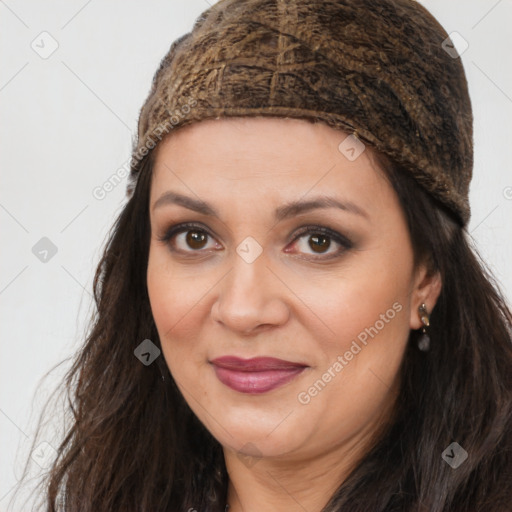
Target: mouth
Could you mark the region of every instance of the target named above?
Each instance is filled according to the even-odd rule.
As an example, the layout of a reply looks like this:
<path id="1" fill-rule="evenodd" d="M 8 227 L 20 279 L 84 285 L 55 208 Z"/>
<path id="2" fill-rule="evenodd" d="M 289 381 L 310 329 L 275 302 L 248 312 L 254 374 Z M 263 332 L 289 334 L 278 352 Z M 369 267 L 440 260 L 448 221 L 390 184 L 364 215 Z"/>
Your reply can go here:
<path id="1" fill-rule="evenodd" d="M 224 356 L 210 361 L 214 368 L 217 378 L 225 385 L 238 392 L 249 394 L 259 394 L 271 391 L 291 381 L 306 369 L 308 366 L 302 363 L 293 362 L 275 358 L 267 357 L 260 357 L 249 359 L 243 359 L 233 356 Z"/>

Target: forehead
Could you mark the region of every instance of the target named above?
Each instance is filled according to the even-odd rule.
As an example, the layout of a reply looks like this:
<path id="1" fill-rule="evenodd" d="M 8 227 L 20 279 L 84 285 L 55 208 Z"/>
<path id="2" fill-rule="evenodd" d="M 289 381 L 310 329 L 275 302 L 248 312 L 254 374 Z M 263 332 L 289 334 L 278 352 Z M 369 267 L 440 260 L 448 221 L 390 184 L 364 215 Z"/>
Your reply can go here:
<path id="1" fill-rule="evenodd" d="M 220 205 L 227 201 L 256 201 L 262 203 L 295 199 L 312 194 L 329 193 L 336 194 L 345 199 L 358 199 L 362 207 L 374 205 L 386 200 L 391 191 L 385 176 L 376 163 L 372 149 L 357 142 L 346 133 L 332 128 L 323 123 L 314 123 L 300 119 L 265 117 L 248 118 L 223 118 L 198 122 L 179 129 L 161 142 L 156 151 L 152 183 L 151 200 L 152 204 L 161 193 L 170 189 L 196 195 L 205 199 L 218 199 Z M 352 154 L 346 149 L 352 145 L 355 150 Z"/>
<path id="2" fill-rule="evenodd" d="M 322 122 L 314 123 L 308 120 L 265 116 L 253 117 L 227 117 L 196 122 L 169 134 L 159 146 L 157 153 L 175 152 L 181 148 L 180 157 L 184 151 L 191 151 L 190 158 L 223 154 L 227 157 L 246 159 L 252 158 L 262 159 L 270 155 L 275 161 L 282 152 L 288 160 L 300 160 L 306 156 L 318 158 L 324 153 L 332 153 L 348 134 L 340 130 L 335 130 Z"/>

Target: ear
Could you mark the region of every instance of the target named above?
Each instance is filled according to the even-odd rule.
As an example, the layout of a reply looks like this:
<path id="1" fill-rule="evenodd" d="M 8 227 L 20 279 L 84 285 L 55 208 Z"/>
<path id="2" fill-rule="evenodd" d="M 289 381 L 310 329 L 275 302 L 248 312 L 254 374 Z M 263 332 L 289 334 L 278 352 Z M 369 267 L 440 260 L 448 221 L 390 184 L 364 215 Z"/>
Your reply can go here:
<path id="1" fill-rule="evenodd" d="M 431 313 L 436 303 L 441 291 L 442 283 L 441 277 L 438 271 L 434 272 L 430 271 L 426 265 L 420 265 L 417 269 L 415 273 L 411 296 L 410 329 L 418 329 L 422 327 L 422 324 L 418 310 L 419 306 L 424 303 L 429 314 Z"/>

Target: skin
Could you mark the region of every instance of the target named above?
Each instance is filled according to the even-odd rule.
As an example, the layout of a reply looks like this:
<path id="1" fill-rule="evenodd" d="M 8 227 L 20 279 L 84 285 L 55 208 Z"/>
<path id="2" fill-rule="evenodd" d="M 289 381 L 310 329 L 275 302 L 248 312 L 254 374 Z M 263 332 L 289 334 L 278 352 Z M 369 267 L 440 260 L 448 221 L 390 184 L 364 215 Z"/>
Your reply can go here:
<path id="1" fill-rule="evenodd" d="M 151 306 L 167 365 L 192 410 L 223 447 L 230 480 L 228 491 L 229 512 L 270 510 L 318 512 L 372 444 L 390 417 L 399 384 L 397 375 L 411 329 L 421 328 L 418 306 L 423 302 L 431 312 L 441 288 L 440 275 L 430 275 L 422 265 L 414 269 L 412 249 L 405 218 L 394 190 L 375 163 L 369 146 L 354 162 L 347 159 L 337 148 L 348 135 L 321 123 L 312 124 L 304 120 L 262 117 L 254 118 L 224 118 L 195 123 L 171 134 L 158 145 L 150 196 L 151 240 L 147 276 Z M 269 356 L 307 364 L 308 368 L 286 385 L 259 395 L 242 394 L 220 383 L 209 360 L 225 355 L 243 357 Z M 292 200 L 307 200 L 319 194 L 354 203 L 365 215 L 335 208 L 316 209 L 277 222 L 273 210 Z M 210 203 L 219 211 L 220 220 L 171 203 L 152 209 L 158 197 L 171 190 Z M 344 356 L 357 336 L 382 318 L 395 303 L 395 313 L 364 346 L 338 373 L 332 369 L 339 355 Z M 170 226 L 184 222 L 195 222 L 212 235 L 190 246 L 186 237 L 198 228 L 176 234 L 168 243 L 158 240 Z M 332 238 L 315 245 L 313 234 L 295 235 L 301 226 L 326 226 L 352 241 L 348 249 Z M 235 249 L 250 235 L 264 251 L 250 264 Z M 297 399 L 331 368 L 331 379 L 306 405 Z"/>

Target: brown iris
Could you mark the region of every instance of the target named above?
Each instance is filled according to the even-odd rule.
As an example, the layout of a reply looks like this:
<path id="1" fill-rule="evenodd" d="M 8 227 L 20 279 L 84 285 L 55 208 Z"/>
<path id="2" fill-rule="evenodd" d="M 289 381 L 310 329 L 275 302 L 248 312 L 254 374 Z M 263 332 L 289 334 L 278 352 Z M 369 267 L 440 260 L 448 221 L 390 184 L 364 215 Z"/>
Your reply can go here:
<path id="1" fill-rule="evenodd" d="M 206 233 L 196 230 L 191 230 L 187 232 L 186 241 L 189 246 L 194 249 L 200 249 L 203 247 L 202 243 L 205 242 L 208 235 Z"/>
<path id="2" fill-rule="evenodd" d="M 322 252 L 321 250 L 317 251 L 318 248 L 322 249 L 328 249 L 330 246 L 330 241 L 328 236 L 326 236 L 319 234 L 321 235 L 314 235 L 310 236 L 310 242 L 312 239 L 313 243 L 309 242 L 309 246 L 316 252 Z"/>

